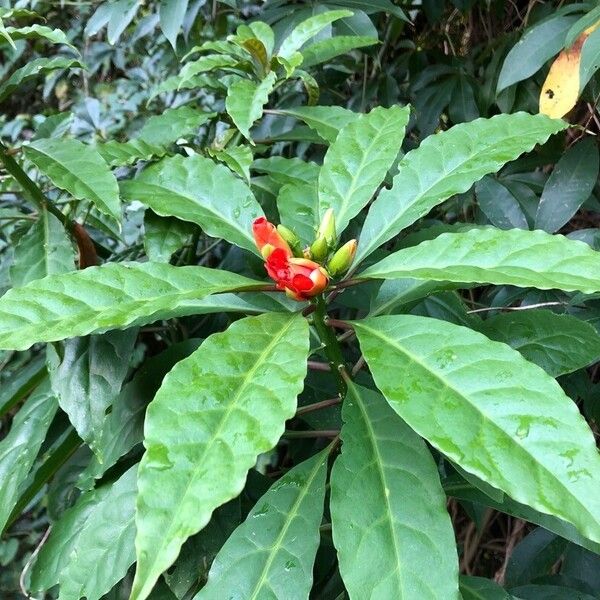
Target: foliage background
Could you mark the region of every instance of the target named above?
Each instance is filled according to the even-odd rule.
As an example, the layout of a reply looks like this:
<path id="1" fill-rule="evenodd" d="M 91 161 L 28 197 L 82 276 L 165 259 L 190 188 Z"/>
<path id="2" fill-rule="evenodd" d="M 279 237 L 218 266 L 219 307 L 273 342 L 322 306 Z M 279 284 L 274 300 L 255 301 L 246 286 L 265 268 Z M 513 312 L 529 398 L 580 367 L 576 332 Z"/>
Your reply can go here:
<path id="1" fill-rule="evenodd" d="M 139 136 L 150 117 L 187 105 L 218 114 L 218 118 L 192 126 L 194 136 L 178 131 L 171 141 L 186 137 L 179 150 L 184 154 L 186 145 L 225 162 L 244 177 L 252 177 L 253 189 L 267 211 L 274 211 L 275 191 L 283 184 L 302 182 L 307 173 L 278 171 L 259 160 L 275 155 L 321 162 L 325 149 L 313 130 L 281 110 L 305 104 L 319 91 L 319 103 L 363 112 L 375 107 L 410 103 L 414 109 L 403 151 L 408 151 L 433 132 L 478 118 L 519 111 L 534 113 L 550 63 L 562 46 L 552 48 L 547 35 L 531 43 L 526 54 L 517 61 L 515 81 L 498 91 L 504 60 L 528 27 L 550 21 L 561 31 L 595 6 L 561 2 L 458 0 L 413 3 L 351 0 L 328 2 L 263 2 L 189 0 L 178 18 L 174 2 L 122 0 L 110 3 L 1 1 L 0 7 L 32 9 L 44 17 L 47 27 L 62 29 L 88 69 L 58 69 L 27 81 L 1 100 L 0 139 L 11 148 L 39 138 L 69 136 L 86 143 L 123 142 Z M 469 191 L 444 203 L 400 243 L 406 246 L 463 223 L 559 231 L 599 249 L 598 154 L 595 138 L 600 129 L 596 107 L 600 91 L 594 74 L 568 119 L 577 126 L 503 169 L 497 177 L 487 177 Z M 354 35 L 377 38 L 380 43 L 341 55 L 308 70 L 309 75 L 282 86 L 269 100 L 267 113 L 253 131 L 255 146 L 244 145 L 240 135 L 231 140 L 222 81 L 208 75 L 192 89 L 155 94 L 160 85 L 180 71 L 182 59 L 195 45 L 223 40 L 241 24 L 257 18 L 271 23 L 279 36 L 310 15 L 345 6 L 356 12 L 321 35 Z M 523 350 L 555 376 L 569 395 L 578 402 L 597 436 L 600 411 L 596 341 L 600 311 L 595 300 L 579 303 L 562 293 L 533 291 L 501 286 L 461 294 L 443 291 L 410 305 L 411 312 L 473 327 Z M 447 492 L 464 575 L 495 579 L 525 598 L 547 598 L 551 586 L 555 598 L 600 598 L 600 559 L 595 554 L 526 521 L 472 489 L 463 494 Z M 64 415 L 57 417 L 40 449 L 26 489 L 0 541 L 0 594 L 4 598 L 20 597 L 19 577 L 49 525 L 76 499 L 92 453 L 72 432 Z M 161 257 L 175 264 L 202 264 L 259 276 L 262 264 L 182 223 L 160 219 L 135 202 L 125 205 L 122 231 L 105 214 L 48 189 L 56 203 L 86 226 L 101 260 L 116 261 Z M 189 540 L 155 597 L 191 598 L 206 575 L 212 557 L 275 477 L 325 444 L 318 436 L 284 444 L 252 472 L 240 499 L 222 507 L 205 532 Z M 114 340 L 131 358 L 123 375 L 113 374 L 116 387 L 124 380 L 142 387 L 132 412 L 143 410 L 159 383 L 147 374 L 162 371 L 195 348 L 196 341 L 222 329 L 229 317 L 206 315 L 143 327 L 136 340 Z M 21 258 L 32 226 L 31 206 L 4 173 L 0 179 L 0 288 L 4 291 L 20 279 L 28 263 Z M 43 358 L 37 350 L 1 353 L 0 439 L 6 436 L 20 402 L 38 382 Z M 15 70 L 41 57 L 79 58 L 68 46 L 35 37 L 1 45 L 0 76 L 5 83 Z M 556 340 L 549 330 L 544 340 L 522 340 L 511 337 L 506 319 L 526 320 L 525 312 L 501 312 L 496 308 L 534 306 L 573 319 Z M 331 533 L 324 524 L 315 574 L 315 599 L 343 598 L 343 588 L 335 566 Z M 339 409 L 335 407 L 318 415 L 306 415 L 299 428 L 319 431 L 340 429 Z M 340 300 L 339 313 L 349 318 L 367 310 L 372 297 L 348 291 Z M 126 470 L 142 454 L 140 444 L 103 476 L 110 480 Z M 315 371 L 305 392 L 304 403 L 325 384 Z M 130 575 L 105 597 L 122 598 L 131 580 Z M 160 145 L 167 130 L 163 125 L 148 141 Z M 570 360 L 549 356 L 554 343 Z M 237 153 L 221 153 L 232 146 L 244 148 Z M 582 349 L 587 334 L 592 350 Z"/>

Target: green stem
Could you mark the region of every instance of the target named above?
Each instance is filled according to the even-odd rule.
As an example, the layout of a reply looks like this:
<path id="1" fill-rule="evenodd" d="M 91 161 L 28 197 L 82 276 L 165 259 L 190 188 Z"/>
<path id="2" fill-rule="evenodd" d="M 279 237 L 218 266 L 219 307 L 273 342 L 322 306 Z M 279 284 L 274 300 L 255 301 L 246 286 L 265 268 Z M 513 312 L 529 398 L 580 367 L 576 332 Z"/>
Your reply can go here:
<path id="1" fill-rule="evenodd" d="M 345 395 L 347 386 L 342 374 L 346 367 L 345 363 L 338 340 L 334 331 L 326 322 L 326 303 L 323 296 L 319 295 L 314 299 L 315 310 L 313 316 L 313 323 L 316 330 L 323 345 L 332 372 L 336 378 L 339 393 L 342 399 Z"/>
<path id="2" fill-rule="evenodd" d="M 37 206 L 40 211 L 47 210 L 57 218 L 63 225 L 67 231 L 71 232 L 73 224 L 57 207 L 48 200 L 39 188 L 11 155 L 8 149 L 0 142 L 0 159 L 8 172 L 22 187 L 27 197 Z"/>

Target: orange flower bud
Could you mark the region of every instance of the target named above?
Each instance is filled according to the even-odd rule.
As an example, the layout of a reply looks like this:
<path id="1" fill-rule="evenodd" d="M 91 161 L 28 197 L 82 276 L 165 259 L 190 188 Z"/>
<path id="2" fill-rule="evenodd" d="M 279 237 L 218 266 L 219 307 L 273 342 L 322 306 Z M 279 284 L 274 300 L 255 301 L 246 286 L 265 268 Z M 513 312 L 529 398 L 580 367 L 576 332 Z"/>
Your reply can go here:
<path id="1" fill-rule="evenodd" d="M 268 222 L 265 217 L 260 217 L 254 220 L 252 227 L 254 239 L 257 247 L 265 260 L 277 249 L 281 249 L 287 257 L 291 257 L 293 254 L 288 244 L 283 238 L 272 223 Z"/>
<path id="2" fill-rule="evenodd" d="M 282 249 L 277 249 L 271 253 L 266 262 L 266 268 L 269 275 L 276 283 L 278 288 L 286 291 L 289 296 L 299 301 L 303 301 L 322 292 L 328 286 L 329 278 L 327 273 L 317 262 L 304 258 L 295 258 L 287 256 Z"/>

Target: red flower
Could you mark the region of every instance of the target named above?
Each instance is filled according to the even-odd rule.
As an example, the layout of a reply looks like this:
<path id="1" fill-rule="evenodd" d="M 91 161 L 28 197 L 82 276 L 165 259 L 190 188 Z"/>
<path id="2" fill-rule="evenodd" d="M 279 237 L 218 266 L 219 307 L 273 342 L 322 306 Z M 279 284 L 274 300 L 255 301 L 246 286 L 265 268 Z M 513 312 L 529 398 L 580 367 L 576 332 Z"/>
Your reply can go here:
<path id="1" fill-rule="evenodd" d="M 255 242 L 263 257 L 267 259 L 275 249 L 279 249 L 283 251 L 287 257 L 292 257 L 293 254 L 288 244 L 283 238 L 272 223 L 268 222 L 265 217 L 261 217 L 254 220 L 252 228 Z"/>
<path id="2" fill-rule="evenodd" d="M 266 268 L 269 275 L 276 283 L 278 288 L 285 291 L 289 296 L 299 301 L 305 300 L 322 292 L 328 286 L 329 278 L 326 271 L 317 263 L 308 259 L 289 257 L 284 249 L 276 248 L 268 257 L 266 261 Z"/>

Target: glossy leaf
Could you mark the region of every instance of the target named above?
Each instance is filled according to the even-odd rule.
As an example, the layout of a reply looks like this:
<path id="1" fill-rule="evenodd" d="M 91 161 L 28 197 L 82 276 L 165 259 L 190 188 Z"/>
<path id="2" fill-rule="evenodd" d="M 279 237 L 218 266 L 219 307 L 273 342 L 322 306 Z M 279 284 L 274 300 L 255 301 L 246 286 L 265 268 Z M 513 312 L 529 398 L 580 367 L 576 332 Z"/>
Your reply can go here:
<path id="1" fill-rule="evenodd" d="M 489 220 L 491 224 L 501 229 L 510 229 L 514 228 L 529 229 L 528 221 L 518 201 L 508 188 L 492 176 L 487 176 L 476 183 L 475 188 L 476 197 L 481 210 Z"/>
<path id="2" fill-rule="evenodd" d="M 302 67 L 307 68 L 326 62 L 337 56 L 347 53 L 355 49 L 373 45 L 378 43 L 378 39 L 373 37 L 365 36 L 337 36 L 319 41 L 306 47 L 302 51 L 303 60 Z"/>
<path id="3" fill-rule="evenodd" d="M 224 597 L 263 598 L 269 597 L 304 600 L 309 596 L 312 587 L 313 565 L 319 542 L 319 528 L 323 515 L 323 505 L 325 494 L 325 480 L 329 448 L 291 469 L 262 496 L 250 512 L 245 521 L 233 532 L 215 558 L 211 568 L 206 586 L 195 596 L 193 600 L 220 600 Z"/>
<path id="4" fill-rule="evenodd" d="M 149 160 L 152 158 L 164 156 L 168 152 L 166 146 L 160 146 L 150 145 L 142 139 L 134 139 L 127 142 L 120 142 L 112 140 L 105 143 L 96 145 L 95 149 L 109 166 L 123 166 L 133 164 L 141 160 Z"/>
<path id="5" fill-rule="evenodd" d="M 335 461 L 331 477 L 331 513 L 334 543 L 337 548 L 340 572 L 350 599 L 364 600 L 377 598 L 414 599 L 458 599 L 458 561 L 454 536 L 435 462 L 425 444 L 394 412 L 380 394 L 350 383 L 342 412 L 344 423 L 341 431 L 342 453 Z"/>
<path id="6" fill-rule="evenodd" d="M 138 531 L 136 542 L 138 566 L 130 600 L 142 600 L 147 597 L 159 575 L 174 562 L 184 541 L 207 524 L 213 509 L 239 494 L 243 487 L 248 469 L 254 464 L 258 455 L 272 448 L 283 432 L 285 421 L 293 416 L 296 408 L 296 398 L 303 386 L 308 348 L 308 324 L 301 314 L 271 314 L 239 320 L 225 332 L 211 335 L 199 349 L 170 372 L 147 411 L 144 442 L 147 450 L 140 467 L 136 520 Z"/>
<path id="7" fill-rule="evenodd" d="M 313 243 L 316 233 L 316 228 L 314 224 L 318 218 L 318 194 L 316 185 L 312 184 L 287 184 L 282 186 L 277 197 L 277 206 L 282 224 L 291 229 L 296 233 L 305 244 Z"/>
<path id="8" fill-rule="evenodd" d="M 248 183 L 250 182 L 250 167 L 253 160 L 253 156 L 251 148 L 249 146 L 241 145 L 239 146 L 228 147 L 222 150 L 216 151 L 213 155 L 216 159 L 225 164 L 233 171 Z"/>
<path id="9" fill-rule="evenodd" d="M 528 362 L 516 351 L 467 328 L 424 317 L 400 315 L 374 318 L 354 323 L 361 347 L 377 385 L 393 408 L 411 427 L 462 468 L 521 502 L 571 523 L 585 536 L 594 541 L 600 541 L 600 498 L 597 493 L 600 477 L 600 460 L 593 435 L 576 406 L 565 394 L 557 383 L 540 368 Z"/>
<path id="10" fill-rule="evenodd" d="M 251 222 L 264 213 L 249 188 L 225 166 L 218 164 L 207 158 L 197 155 L 186 157 L 178 155 L 165 159 L 145 169 L 136 179 L 122 182 L 121 191 L 123 198 L 129 200 L 138 200 L 149 207 L 157 214 L 164 217 L 171 216 L 198 224 L 208 235 L 225 240 L 257 253 L 251 231 Z"/>
<path id="11" fill-rule="evenodd" d="M 306 162 L 299 158 L 292 158 L 288 159 L 280 156 L 276 156 L 265 159 L 256 159 L 251 166 L 253 170 L 263 173 L 267 173 L 271 178 L 282 185 L 289 183 L 298 184 L 302 184 L 316 182 L 319 174 L 319 166 L 313 162 Z"/>
<path id="12" fill-rule="evenodd" d="M 44 382 L 38 387 L 15 415 L 9 432 L 0 442 L 0 533 L 4 528 L 8 519 L 20 496 L 22 485 L 27 477 L 45 437 L 58 407 L 57 401 L 49 387 L 48 383 Z"/>
<path id="13" fill-rule="evenodd" d="M 523 36 L 511 50 L 505 58 L 498 80 L 497 93 L 517 82 L 526 79 L 535 73 L 551 58 L 563 49 L 567 33 L 578 18 L 573 16 L 557 15 L 533 26 L 527 30 Z"/>
<path id="14" fill-rule="evenodd" d="M 14 262 L 11 268 L 11 280 L 13 287 L 18 287 L 26 284 L 36 279 L 40 279 L 48 275 L 63 273 L 75 270 L 75 257 L 72 246 L 63 226 L 57 218 L 46 210 L 41 210 L 38 219 L 29 230 L 19 241 L 15 247 Z"/>
<path id="15" fill-rule="evenodd" d="M 480 119 L 455 126 L 446 131 L 429 137 L 416 149 L 408 153 L 399 164 L 399 170 L 393 181 L 393 187 L 382 191 L 369 210 L 360 238 L 355 265 L 367 257 L 374 249 L 392 238 L 443 201 L 456 194 L 465 192 L 484 175 L 498 171 L 506 163 L 531 150 L 536 144 L 545 142 L 549 136 L 565 128 L 568 124 L 544 116 L 517 113 L 500 115 L 487 119 Z"/>
<path id="16" fill-rule="evenodd" d="M 593 326 L 573 316 L 556 314 L 548 310 L 522 310 L 503 313 L 485 320 L 481 327 L 481 331 L 494 340 L 506 343 L 518 351 L 528 360 L 543 368 L 549 375 L 556 377 L 575 371 L 597 361 L 600 357 L 600 336 Z"/>
<path id="17" fill-rule="evenodd" d="M 433 240 L 423 242 L 417 246 L 397 251 L 360 274 L 360 278 L 394 279 L 410 277 L 416 279 L 465 283 L 485 283 L 544 289 L 558 289 L 591 293 L 600 291 L 600 253 L 593 250 L 583 242 L 572 240 L 560 235 L 553 235 L 540 231 L 525 231 L 517 229 L 504 231 L 489 227 L 474 229 L 464 233 L 445 233 Z"/>
<path id="18" fill-rule="evenodd" d="M 233 289 L 255 289 L 260 283 L 230 272 L 200 267 L 178 267 L 156 263 L 109 263 L 102 266 L 36 280 L 25 286 L 10 290 L 0 298 L 0 348 L 22 350 L 37 342 L 52 341 L 146 323 L 162 319 L 202 312 L 203 297 Z"/>
<path id="19" fill-rule="evenodd" d="M 74 139 L 53 139 L 48 138 L 36 140 L 24 147 L 25 156 L 37 166 L 40 171 L 50 179 L 55 186 L 66 191 L 76 199 L 92 201 L 101 212 L 112 217 L 119 222 L 121 221 L 121 208 L 117 181 L 100 155 L 94 148 Z"/>
<path id="20" fill-rule="evenodd" d="M 226 108 L 227 112 L 240 132 L 253 144 L 249 131 L 253 124 L 257 120 L 262 116 L 264 105 L 268 102 L 269 96 L 274 87 L 277 78 L 275 72 L 271 72 L 259 83 L 246 79 L 240 79 L 236 81 L 229 87 L 226 99 Z"/>
<path id="21" fill-rule="evenodd" d="M 4 100 L 22 85 L 22 84 L 31 79 L 55 70 L 74 68 L 85 68 L 84 64 L 77 60 L 60 56 L 56 56 L 51 58 L 40 58 L 29 61 L 26 65 L 14 71 L 9 78 L 0 85 L 0 103 Z"/>
<path id="22" fill-rule="evenodd" d="M 326 154 L 320 171 L 318 183 L 319 207 L 319 221 L 328 208 L 334 209 L 337 233 L 342 233 L 351 220 L 369 201 L 383 180 L 387 172 L 397 157 L 404 137 L 404 131 L 410 115 L 409 107 L 394 106 L 390 108 L 375 108 L 368 114 L 362 116 L 342 129 Z"/>
<path id="23" fill-rule="evenodd" d="M 282 58 L 289 61 L 298 50 L 309 40 L 330 24 L 335 21 L 345 17 L 349 17 L 353 15 L 352 11 L 344 10 L 328 11 L 312 16 L 298 24 L 284 40 L 277 51 L 277 55 Z"/>
<path id="24" fill-rule="evenodd" d="M 331 143 L 334 142 L 342 128 L 358 119 L 361 114 L 338 106 L 300 106 L 288 109 L 277 109 L 276 113 L 283 115 L 294 117 L 301 120 L 312 129 L 318 133 L 321 137 Z"/>
<path id="25" fill-rule="evenodd" d="M 171 144 L 180 138 L 188 138 L 196 134 L 199 128 L 216 115 L 215 113 L 199 111 L 188 106 L 182 106 L 180 107 L 166 110 L 161 114 L 150 117 L 144 124 L 135 141 L 144 143 L 154 147 Z"/>
<path id="26" fill-rule="evenodd" d="M 184 246 L 189 239 L 194 229 L 193 224 L 173 217 L 162 217 L 150 210 L 146 210 L 144 217 L 144 247 L 149 260 L 157 262 L 169 262 L 173 254 Z"/>
<path id="27" fill-rule="evenodd" d="M 134 18 L 141 4 L 141 0 L 117 0 L 109 4 L 109 15 L 107 33 L 107 37 L 109 44 L 114 45 L 119 39 L 121 35 Z"/>
<path id="28" fill-rule="evenodd" d="M 460 577 L 460 590 L 463 600 L 513 600 L 512 596 L 503 588 L 492 580 L 481 577 L 463 576 Z"/>
<path id="29" fill-rule="evenodd" d="M 567 223 L 580 207 L 590 196 L 598 178 L 599 166 L 599 154 L 596 140 L 588 136 L 567 150 L 559 160 L 546 183 L 538 207 L 535 222 L 537 228 L 553 233 Z"/>
<path id="30" fill-rule="evenodd" d="M 135 328 L 125 331 L 112 331 L 100 336 L 93 336 L 68 340 L 64 344 L 59 353 L 51 346 L 48 347 L 48 366 L 52 388 L 62 410 L 68 415 L 80 438 L 86 442 L 98 455 L 102 459 L 99 449 L 98 441 L 102 436 L 107 410 L 119 395 L 121 387 L 129 368 L 130 359 L 137 336 Z"/>
<path id="31" fill-rule="evenodd" d="M 600 67 L 600 29 L 596 29 L 588 38 L 585 42 L 581 50 L 580 67 L 580 93 Z"/>
<path id="32" fill-rule="evenodd" d="M 58 557 L 46 557 L 50 573 L 44 575 L 51 581 L 57 572 L 51 568 L 53 563 L 60 568 L 58 578 L 61 600 L 79 600 L 82 596 L 89 600 L 98 600 L 124 577 L 135 558 L 134 540 L 135 536 L 135 505 L 137 464 L 127 471 L 103 493 L 96 497 L 92 496 L 84 505 L 79 512 L 65 513 L 64 518 L 69 517 L 67 525 L 62 532 L 64 537 L 54 541 L 55 547 L 59 553 Z"/>

